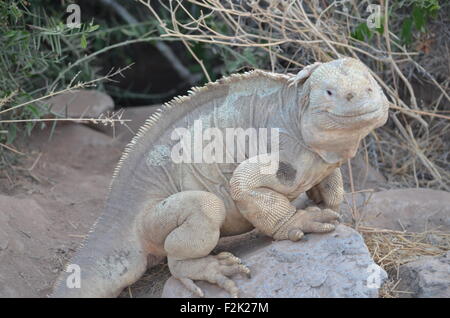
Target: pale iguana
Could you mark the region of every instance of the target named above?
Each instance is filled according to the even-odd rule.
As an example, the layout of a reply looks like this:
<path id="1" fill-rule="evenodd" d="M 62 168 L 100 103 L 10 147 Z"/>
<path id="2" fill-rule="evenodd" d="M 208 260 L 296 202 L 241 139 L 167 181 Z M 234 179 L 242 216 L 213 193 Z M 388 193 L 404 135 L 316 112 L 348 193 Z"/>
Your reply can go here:
<path id="1" fill-rule="evenodd" d="M 229 277 L 237 273 L 249 274 L 249 269 L 230 253 L 211 254 L 220 237 L 241 234 L 255 228 L 277 240 L 299 240 L 304 233 L 332 231 L 339 216 L 335 211 L 342 200 L 344 190 L 339 166 L 354 155 L 362 138 L 375 128 L 384 124 L 388 115 L 388 100 L 366 66 L 351 57 L 308 66 L 296 75 L 279 74 L 258 70 L 232 75 L 192 90 L 188 96 L 175 98 L 150 117 L 126 149 L 115 172 L 105 210 L 93 227 L 89 236 L 70 262 L 81 267 L 81 288 L 68 288 L 66 282 L 69 273 L 62 273 L 54 290 L 53 297 L 116 297 L 122 289 L 137 281 L 151 264 L 150 255 L 167 256 L 170 273 L 192 291 L 201 296 L 203 292 L 193 281 L 202 280 L 217 284 L 236 297 L 239 289 Z M 170 153 L 178 141 L 171 138 L 175 129 L 184 127 L 193 134 L 194 120 L 201 120 L 203 127 L 230 128 L 276 128 L 279 132 L 279 149 L 268 150 L 269 154 L 258 154 L 260 159 L 276 153 L 279 159 L 273 172 L 262 171 L 268 161 L 247 159 L 239 163 L 175 163 Z M 299 211 L 290 203 L 304 191 L 317 203 L 322 202 L 325 208 L 311 207 Z"/>

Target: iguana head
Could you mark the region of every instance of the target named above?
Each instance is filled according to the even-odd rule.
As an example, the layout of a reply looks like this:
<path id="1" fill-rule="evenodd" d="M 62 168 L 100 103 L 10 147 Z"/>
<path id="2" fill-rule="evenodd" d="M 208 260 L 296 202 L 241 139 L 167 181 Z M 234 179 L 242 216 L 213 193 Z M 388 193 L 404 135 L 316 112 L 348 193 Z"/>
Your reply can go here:
<path id="1" fill-rule="evenodd" d="M 370 73 L 369 69 L 361 62 L 352 58 L 344 58 L 321 64 L 315 63 L 302 75 L 305 82 L 303 88 L 306 94 L 303 99 L 301 122 L 302 136 L 306 144 L 321 156 L 327 162 L 334 163 L 354 156 L 360 141 L 364 137 L 373 129 L 383 125 L 387 120 L 389 103 L 381 88 Z"/>

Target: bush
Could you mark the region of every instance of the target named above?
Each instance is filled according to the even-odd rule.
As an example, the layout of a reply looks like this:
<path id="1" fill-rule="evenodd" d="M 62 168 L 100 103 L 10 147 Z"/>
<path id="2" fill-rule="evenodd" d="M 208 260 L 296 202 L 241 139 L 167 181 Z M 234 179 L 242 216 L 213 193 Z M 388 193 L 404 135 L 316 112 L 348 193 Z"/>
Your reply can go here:
<path id="1" fill-rule="evenodd" d="M 55 80 L 68 66 L 87 52 L 86 37 L 98 27 L 92 24 L 84 24 L 79 28 L 71 29 L 63 22 L 65 13 L 50 0 L 40 0 L 31 2 L 23 0 L 1 1 L 0 4 L 0 67 L 0 145 L 10 145 L 19 135 L 30 135 L 36 124 L 33 120 L 49 114 L 50 110 L 42 103 L 32 103 L 9 110 L 8 109 L 46 95 L 62 87 L 67 87 L 74 77 L 81 81 L 88 81 L 96 76 L 95 69 L 89 67 L 87 63 L 77 70 L 70 70 L 56 81 Z M 5 153 L 4 146 L 0 151 L 0 166 L 5 165 L 12 157 Z M 42 121 L 41 126 L 46 125 Z M 26 121 L 19 123 L 15 121 Z"/>

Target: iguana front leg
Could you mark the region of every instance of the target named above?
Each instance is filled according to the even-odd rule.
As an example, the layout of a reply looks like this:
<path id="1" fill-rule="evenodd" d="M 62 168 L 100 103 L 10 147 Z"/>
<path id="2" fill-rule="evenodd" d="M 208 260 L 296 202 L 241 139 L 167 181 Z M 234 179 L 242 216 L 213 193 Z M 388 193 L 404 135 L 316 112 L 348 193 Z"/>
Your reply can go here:
<path id="1" fill-rule="evenodd" d="M 336 168 L 330 175 L 325 178 L 318 184 L 306 192 L 309 198 L 317 204 L 324 203 L 325 207 L 333 210 L 338 211 L 341 203 L 343 202 L 344 192 L 343 182 L 341 173 L 340 168 Z"/>
<path id="2" fill-rule="evenodd" d="M 296 169 L 287 163 L 281 162 L 277 165 L 276 171 L 268 172 L 268 167 L 267 160 L 256 159 L 252 162 L 249 160 L 244 161 L 236 168 L 230 181 L 231 195 L 243 216 L 253 224 L 258 229 L 267 235 L 279 240 L 288 239 L 294 241 L 298 241 L 302 237 L 304 232 L 328 232 L 334 230 L 334 225 L 329 223 L 338 219 L 340 215 L 329 209 L 321 210 L 317 208 L 308 208 L 304 210 L 298 210 L 290 202 L 286 195 L 293 189 L 298 178 L 296 176 Z"/>

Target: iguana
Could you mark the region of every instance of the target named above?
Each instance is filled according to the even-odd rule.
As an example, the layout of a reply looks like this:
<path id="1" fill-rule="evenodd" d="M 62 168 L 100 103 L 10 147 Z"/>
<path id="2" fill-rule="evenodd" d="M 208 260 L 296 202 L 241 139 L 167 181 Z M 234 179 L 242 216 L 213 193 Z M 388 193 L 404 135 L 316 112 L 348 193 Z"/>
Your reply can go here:
<path id="1" fill-rule="evenodd" d="M 123 289 L 138 280 L 152 263 L 151 256 L 166 257 L 171 274 L 190 290 L 202 297 L 204 292 L 193 281 L 202 280 L 221 286 L 234 297 L 238 297 L 238 288 L 229 277 L 238 273 L 249 274 L 250 270 L 229 252 L 211 255 L 220 237 L 245 233 L 255 228 L 276 240 L 298 241 L 306 233 L 332 231 L 339 216 L 337 209 L 342 200 L 344 191 L 339 166 L 354 155 L 362 138 L 375 128 L 385 124 L 388 114 L 388 100 L 366 66 L 354 58 L 344 58 L 325 63 L 315 63 L 306 67 L 296 75 L 275 73 L 259 70 L 229 76 L 190 91 L 188 96 L 178 97 L 167 103 L 149 118 L 125 150 L 115 171 L 105 209 L 93 227 L 87 239 L 71 261 L 81 268 L 81 288 L 69 288 L 65 282 L 71 273 L 62 273 L 54 290 L 52 297 L 116 297 Z M 267 141 L 267 151 L 249 158 L 249 150 L 240 162 L 233 156 L 234 162 L 211 162 L 178 163 L 173 161 L 173 153 L 183 136 L 173 133 L 183 127 L 186 135 L 193 134 L 196 121 L 209 128 L 213 127 L 223 131 L 227 128 L 271 128 L 279 132 L 278 148 Z M 298 210 L 291 202 L 304 192 L 316 203 L 321 205 Z M 230 153 L 230 145 L 224 145 L 224 153 Z M 269 170 L 269 164 L 276 164 Z"/>

